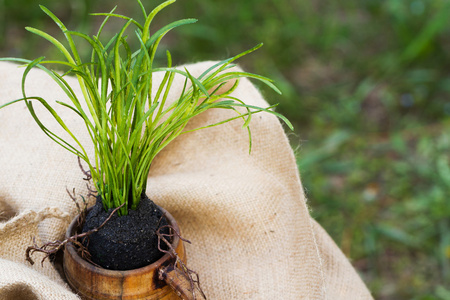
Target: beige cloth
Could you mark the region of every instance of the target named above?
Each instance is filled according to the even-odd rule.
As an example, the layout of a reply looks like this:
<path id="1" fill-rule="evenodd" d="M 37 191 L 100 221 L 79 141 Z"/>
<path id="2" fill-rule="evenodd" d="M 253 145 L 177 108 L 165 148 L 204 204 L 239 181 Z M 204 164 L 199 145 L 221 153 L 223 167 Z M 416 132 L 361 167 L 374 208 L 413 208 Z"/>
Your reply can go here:
<path id="1" fill-rule="evenodd" d="M 182 135 L 158 155 L 152 166 L 147 189 L 149 197 L 173 214 L 180 224 L 184 237 L 192 241 L 192 245 L 187 245 L 188 263 L 191 268 L 199 272 L 203 287 L 209 299 L 372 299 L 371 295 L 349 262 L 323 229 L 310 217 L 293 152 L 278 120 L 270 114 L 261 113 L 254 116 L 251 125 L 253 140 L 252 154 L 248 153 L 247 131 L 242 129 L 242 119 L 219 126 Z M 69 221 L 77 212 L 76 207 L 65 191 L 75 188 L 78 194 L 85 195 L 87 191 L 75 157 L 48 139 L 33 122 L 23 102 L 0 110 L 0 211 L 5 210 L 5 216 L 14 211 L 19 215 L 0 224 L 0 299 L 76 299 L 48 261 L 41 267 L 39 261 L 32 267 L 26 262 L 24 252 L 33 235 L 39 243 L 61 238 Z M 0 104 L 21 97 L 20 86 L 23 69 L 9 63 L 0 63 Z M 66 99 L 49 77 L 37 70 L 31 73 L 28 82 L 28 95 L 40 95 L 51 101 Z M 248 103 L 267 106 L 257 89 L 247 80 L 242 80 L 234 95 Z M 192 120 L 189 127 L 204 125 L 232 115 L 233 111 L 211 110 Z M 73 113 L 63 108 L 61 112 L 85 141 L 88 137 Z M 212 62 L 205 62 L 186 66 L 191 74 L 199 76 Z M 181 91 L 183 78 L 177 77 L 172 96 Z M 69 82 L 77 86 L 75 78 L 67 78 Z M 161 75 L 156 73 L 155 78 L 161 80 Z M 43 119 L 51 120 L 44 114 Z"/>

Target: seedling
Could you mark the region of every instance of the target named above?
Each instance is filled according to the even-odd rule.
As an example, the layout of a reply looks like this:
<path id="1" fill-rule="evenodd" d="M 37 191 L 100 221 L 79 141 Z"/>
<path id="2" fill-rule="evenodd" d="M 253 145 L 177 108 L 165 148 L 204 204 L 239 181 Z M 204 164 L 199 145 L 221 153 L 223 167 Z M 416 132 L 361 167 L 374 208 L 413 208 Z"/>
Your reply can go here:
<path id="1" fill-rule="evenodd" d="M 26 64 L 22 82 L 22 98 L 3 104 L 1 108 L 17 102 L 24 102 L 35 121 L 46 135 L 59 145 L 77 156 L 88 165 L 92 180 L 106 210 L 122 206 L 119 211 L 119 215 L 127 215 L 129 209 L 135 209 L 145 191 L 149 171 L 153 160 L 160 151 L 181 134 L 219 125 L 240 118 L 243 122 L 243 127 L 248 131 L 250 150 L 251 144 L 250 120 L 254 113 L 267 112 L 276 115 L 292 129 L 291 123 L 285 118 L 271 109 L 276 105 L 265 108 L 250 105 L 232 95 L 239 83 L 239 79 L 245 77 L 258 80 L 279 92 L 270 79 L 262 76 L 233 69 L 236 60 L 258 49 L 261 45 L 218 63 L 208 69 L 196 79 L 187 70 L 173 67 L 170 52 L 166 52 L 167 66 L 159 67 L 155 65 L 155 55 L 162 38 L 171 30 L 179 26 L 195 23 L 196 19 L 185 19 L 173 22 L 151 33 L 153 19 L 162 9 L 176 1 L 169 0 L 147 13 L 141 1 L 137 0 L 145 21 L 140 23 L 134 19 L 115 13 L 116 7 L 108 13 L 92 14 L 105 17 L 98 31 L 94 36 L 70 30 L 51 12 L 43 6 L 39 6 L 56 24 L 65 36 L 67 46 L 51 35 L 35 28 L 27 27 L 27 30 L 47 40 L 63 54 L 65 60 L 47 60 L 44 56 L 31 60 L 12 58 L 2 59 Z M 52 102 L 37 95 L 28 95 L 25 86 L 29 72 L 36 67 L 45 71 L 65 93 L 68 101 Z M 88 154 L 87 147 L 55 110 L 58 105 L 70 110 L 79 117 L 87 129 L 95 153 L 91 158 Z M 212 108 L 234 110 L 236 116 L 202 127 L 185 130 L 186 124 L 194 117 Z M 40 104 L 48 111 L 70 138 L 64 138 L 46 125 L 35 111 L 34 104 Z M 106 41 L 102 41 L 102 32 L 111 18 L 122 18 L 125 23 L 118 33 Z M 184 88 L 176 100 L 169 104 L 168 99 L 175 76 L 184 76 Z M 77 76 L 82 95 L 77 94 L 66 80 L 67 75 Z M 151 94 L 154 86 L 153 76 L 155 72 L 164 72 L 164 77 L 157 87 L 156 94 Z M 87 45 L 91 47 L 90 59 L 86 61 L 80 56 L 81 48 Z M 132 51 L 129 41 L 132 37 L 136 41 L 137 49 Z M 232 82 L 231 87 L 223 92 L 219 92 L 227 82 Z M 63 75 L 54 70 L 56 66 L 65 70 Z M 133 28 L 132 34 L 126 35 Z"/>

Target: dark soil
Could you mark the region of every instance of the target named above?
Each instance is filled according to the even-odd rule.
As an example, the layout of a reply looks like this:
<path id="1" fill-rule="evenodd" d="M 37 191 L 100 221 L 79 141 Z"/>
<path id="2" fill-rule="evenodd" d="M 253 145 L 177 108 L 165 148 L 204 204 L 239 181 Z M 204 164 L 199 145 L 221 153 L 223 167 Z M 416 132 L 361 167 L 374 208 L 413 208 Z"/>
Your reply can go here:
<path id="1" fill-rule="evenodd" d="M 158 239 L 156 232 L 158 228 L 168 224 L 165 217 L 161 218 L 163 214 L 161 210 L 147 197 L 143 197 L 136 210 L 129 210 L 128 215 L 124 216 L 118 216 L 116 212 L 111 219 L 97 232 L 89 236 L 85 243 L 91 255 L 91 260 L 104 268 L 114 270 L 130 270 L 146 266 L 156 261 L 164 255 L 158 248 Z M 88 231 L 98 227 L 106 220 L 111 213 L 113 209 L 106 212 L 103 207 L 99 196 L 96 203 L 86 216 L 86 220 L 82 232 Z"/>

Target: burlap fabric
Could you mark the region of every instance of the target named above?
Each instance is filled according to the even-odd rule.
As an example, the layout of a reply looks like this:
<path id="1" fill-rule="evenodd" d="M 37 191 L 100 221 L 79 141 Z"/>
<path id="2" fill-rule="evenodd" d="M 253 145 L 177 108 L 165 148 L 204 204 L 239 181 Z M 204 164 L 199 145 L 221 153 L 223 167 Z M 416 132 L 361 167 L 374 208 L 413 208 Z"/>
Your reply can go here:
<path id="1" fill-rule="evenodd" d="M 372 299 L 371 295 L 349 262 L 323 229 L 310 217 L 292 150 L 278 120 L 270 114 L 256 114 L 251 123 L 253 142 L 252 154 L 248 154 L 248 138 L 240 119 L 223 125 L 182 135 L 158 155 L 152 166 L 147 191 L 151 199 L 168 210 L 179 222 L 184 236 L 193 243 L 186 246 L 189 266 L 200 274 L 203 287 L 209 299 Z M 23 102 L 0 110 L 0 212 L 0 266 L 0 299 L 77 299 L 47 260 L 41 267 L 40 256 L 36 256 L 37 263 L 31 267 L 25 260 L 25 250 L 35 237 L 37 244 L 62 238 L 69 221 L 78 211 L 66 191 L 74 188 L 79 195 L 88 193 L 75 157 L 48 139 L 33 122 Z M 0 63 L 0 104 L 21 97 L 20 86 L 23 69 L 9 63 Z M 64 95 L 43 72 L 36 70 L 31 73 L 27 84 L 29 95 L 40 95 L 50 100 L 64 100 Z M 234 94 L 248 103 L 267 106 L 257 89 L 248 80 L 242 80 Z M 189 127 L 205 125 L 232 115 L 233 111 L 211 110 L 193 120 Z M 86 140 L 87 136 L 76 116 L 65 108 L 59 112 L 68 120 L 71 127 Z M 206 62 L 186 66 L 193 75 L 198 75 L 212 63 Z M 181 91 L 183 79 L 178 76 L 171 98 Z M 43 120 L 51 120 L 46 114 L 42 114 Z M 66 79 L 76 86 L 76 79 Z M 7 219 L 15 213 L 15 218 Z"/>

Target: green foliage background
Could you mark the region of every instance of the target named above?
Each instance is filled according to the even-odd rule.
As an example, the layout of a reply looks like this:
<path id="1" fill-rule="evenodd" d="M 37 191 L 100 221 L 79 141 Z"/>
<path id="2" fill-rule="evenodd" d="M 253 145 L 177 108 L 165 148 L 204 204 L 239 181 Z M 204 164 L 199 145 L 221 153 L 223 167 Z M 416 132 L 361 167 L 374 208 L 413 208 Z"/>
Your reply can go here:
<path id="1" fill-rule="evenodd" d="M 290 137 L 297 156 L 298 164 L 313 216 L 320 222 L 350 259 L 377 299 L 450 299 L 450 156 L 450 119 L 450 2 L 443 0 L 364 0 L 358 1 L 238 0 L 179 0 L 156 19 L 161 25 L 177 19 L 192 17 L 200 19 L 197 24 L 187 26 L 168 35 L 162 48 L 170 49 L 175 64 L 206 60 L 219 60 L 241 52 L 261 42 L 264 47 L 240 62 L 245 69 L 275 79 L 283 92 L 281 97 L 262 88 L 270 103 L 281 102 L 278 110 L 293 122 L 296 130 Z M 0 0 L 0 56 L 12 56 L 33 59 L 43 54 L 51 55 L 51 46 L 24 30 L 24 26 L 33 26 L 54 33 L 58 31 L 38 8 L 38 4 L 43 4 L 64 20 L 71 29 L 94 31 L 101 19 L 86 16 L 88 12 L 107 12 L 117 3 L 118 11 L 130 15 L 139 15 L 134 1 L 76 0 L 68 2 L 45 0 Z M 146 7 L 153 7 L 163 1 L 144 1 Z"/>

